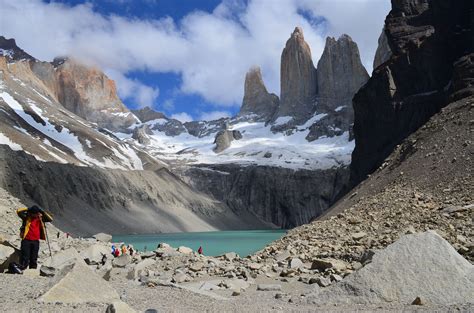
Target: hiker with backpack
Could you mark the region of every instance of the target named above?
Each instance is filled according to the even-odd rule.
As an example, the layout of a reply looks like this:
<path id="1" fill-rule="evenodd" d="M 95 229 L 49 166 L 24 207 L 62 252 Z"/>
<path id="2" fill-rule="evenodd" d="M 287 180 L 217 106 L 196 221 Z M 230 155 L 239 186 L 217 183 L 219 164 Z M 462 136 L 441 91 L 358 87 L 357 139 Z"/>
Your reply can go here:
<path id="1" fill-rule="evenodd" d="M 37 262 L 40 243 L 40 240 L 46 240 L 47 238 L 45 223 L 53 220 L 50 214 L 49 214 L 36 205 L 34 205 L 29 208 L 21 208 L 17 210 L 17 214 L 22 220 L 22 225 L 20 229 L 21 245 L 20 268 L 23 270 L 27 268 L 33 269 L 37 269 Z"/>

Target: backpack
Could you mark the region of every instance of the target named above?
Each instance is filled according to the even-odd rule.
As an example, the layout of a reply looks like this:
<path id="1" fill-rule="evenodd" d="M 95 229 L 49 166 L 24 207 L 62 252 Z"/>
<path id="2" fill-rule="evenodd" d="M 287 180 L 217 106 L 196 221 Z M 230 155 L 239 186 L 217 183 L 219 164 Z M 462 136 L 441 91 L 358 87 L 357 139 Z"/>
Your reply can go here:
<path id="1" fill-rule="evenodd" d="M 11 262 L 9 265 L 8 269 L 8 273 L 13 274 L 23 274 L 23 272 L 18 264 L 14 262 Z"/>

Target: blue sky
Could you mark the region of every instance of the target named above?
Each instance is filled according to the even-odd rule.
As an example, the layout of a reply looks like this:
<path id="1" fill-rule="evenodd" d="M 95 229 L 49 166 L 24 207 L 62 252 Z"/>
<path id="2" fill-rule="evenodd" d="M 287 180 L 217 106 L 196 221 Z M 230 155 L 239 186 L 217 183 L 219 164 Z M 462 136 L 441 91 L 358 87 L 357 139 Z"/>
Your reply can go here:
<path id="1" fill-rule="evenodd" d="M 390 8 L 390 0 L 113 0 L 91 1 L 76 0 L 56 1 L 28 0 L 16 1 L 0 0 L 0 5 L 4 13 L 0 23 L 0 34 L 17 39 L 18 45 L 39 59 L 49 61 L 59 55 L 69 55 L 101 68 L 116 82 L 120 96 L 129 108 L 148 106 L 182 120 L 199 119 L 212 119 L 237 113 L 242 100 L 245 73 L 251 66 L 260 66 L 267 89 L 279 95 L 279 71 L 281 51 L 295 26 L 302 27 L 313 54 L 313 60 L 316 65 L 323 50 L 326 36 L 337 37 L 346 32 L 358 43 L 364 65 L 371 72 L 372 62 L 384 19 Z"/>

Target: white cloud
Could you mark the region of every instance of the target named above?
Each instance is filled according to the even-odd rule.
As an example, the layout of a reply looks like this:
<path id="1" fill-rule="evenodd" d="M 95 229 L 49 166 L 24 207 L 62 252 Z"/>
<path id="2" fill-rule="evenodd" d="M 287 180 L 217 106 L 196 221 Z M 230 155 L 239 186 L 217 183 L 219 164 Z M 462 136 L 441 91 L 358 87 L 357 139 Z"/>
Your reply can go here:
<path id="1" fill-rule="evenodd" d="M 129 71 L 170 72 L 181 74 L 180 92 L 198 94 L 221 108 L 241 105 L 245 73 L 252 65 L 260 65 L 269 91 L 279 93 L 280 58 L 283 47 L 295 26 L 302 26 L 307 40 L 312 50 L 315 65 L 322 52 L 326 35 L 338 36 L 344 32 L 352 36 L 359 45 L 363 61 L 370 73 L 378 37 L 390 5 L 389 0 L 251 0 L 247 2 L 238 0 L 224 0 L 212 13 L 192 12 L 178 22 L 169 17 L 158 20 L 144 20 L 115 16 L 104 16 L 94 12 L 92 4 L 85 4 L 72 7 L 54 2 L 44 3 L 39 0 L 10 1 L 0 0 L 2 11 L 0 25 L 3 35 L 16 38 L 19 46 L 42 60 L 50 60 L 59 55 L 72 55 L 107 69 L 107 73 L 114 73 L 121 95 L 134 98 L 138 105 L 147 105 L 158 97 L 158 91 L 125 77 Z M 316 19 L 323 15 L 328 22 L 318 24 Z"/>
<path id="2" fill-rule="evenodd" d="M 152 107 L 155 101 L 159 95 L 159 88 L 153 88 L 144 84 L 137 80 L 128 78 L 121 73 L 113 70 L 108 70 L 107 73 L 116 83 L 118 87 L 118 93 L 121 98 L 127 98 L 132 99 L 134 103 L 136 108 L 142 108 L 148 106 Z"/>
<path id="3" fill-rule="evenodd" d="M 193 119 L 189 114 L 185 112 L 181 112 L 181 113 L 172 114 L 170 118 L 178 120 L 183 123 L 185 122 L 189 122 L 193 120 Z"/>
<path id="4" fill-rule="evenodd" d="M 170 112 L 174 110 L 175 108 L 174 100 L 172 99 L 168 99 L 163 102 L 162 106 L 165 111 Z"/>
<path id="5" fill-rule="evenodd" d="M 216 120 L 225 117 L 231 117 L 231 113 L 227 111 L 211 111 L 209 112 L 202 112 L 199 117 L 198 120 L 202 120 L 207 121 Z"/>

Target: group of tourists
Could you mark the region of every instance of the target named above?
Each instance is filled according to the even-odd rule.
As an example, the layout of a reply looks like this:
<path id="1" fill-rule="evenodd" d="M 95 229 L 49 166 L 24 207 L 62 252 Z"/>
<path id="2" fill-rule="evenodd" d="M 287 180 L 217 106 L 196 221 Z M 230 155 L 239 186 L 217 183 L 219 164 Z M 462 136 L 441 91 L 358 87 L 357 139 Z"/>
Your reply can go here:
<path id="1" fill-rule="evenodd" d="M 130 245 L 125 246 L 125 244 L 123 244 L 119 247 L 114 246 L 116 245 L 112 245 L 111 252 L 114 257 L 118 257 L 121 255 L 130 254 L 128 255 L 133 256 L 136 252 L 133 247 L 134 246 Z"/>

